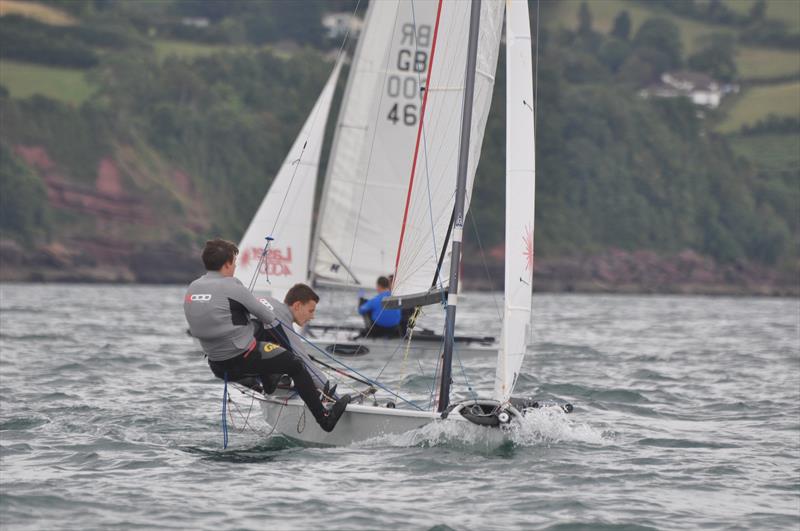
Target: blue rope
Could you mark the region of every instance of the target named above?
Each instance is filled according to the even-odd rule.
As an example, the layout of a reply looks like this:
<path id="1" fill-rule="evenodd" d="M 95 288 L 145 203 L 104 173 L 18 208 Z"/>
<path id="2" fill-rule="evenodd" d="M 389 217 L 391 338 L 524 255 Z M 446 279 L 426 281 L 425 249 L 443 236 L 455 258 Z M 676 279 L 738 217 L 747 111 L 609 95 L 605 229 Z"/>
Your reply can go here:
<path id="1" fill-rule="evenodd" d="M 222 406 L 222 420 L 223 442 L 223 448 L 226 449 L 228 444 L 227 414 L 227 370 L 224 374 L 224 384 Z"/>
<path id="2" fill-rule="evenodd" d="M 369 383 L 378 387 L 420 411 L 424 411 L 423 409 L 412 402 L 402 397 L 389 389 L 378 382 L 371 379 L 367 376 L 362 374 L 356 370 L 342 362 L 325 351 L 296 332 L 291 326 L 287 326 L 282 321 L 278 320 L 278 321 L 284 328 L 289 330 L 299 338 L 330 359 L 369 382 Z"/>

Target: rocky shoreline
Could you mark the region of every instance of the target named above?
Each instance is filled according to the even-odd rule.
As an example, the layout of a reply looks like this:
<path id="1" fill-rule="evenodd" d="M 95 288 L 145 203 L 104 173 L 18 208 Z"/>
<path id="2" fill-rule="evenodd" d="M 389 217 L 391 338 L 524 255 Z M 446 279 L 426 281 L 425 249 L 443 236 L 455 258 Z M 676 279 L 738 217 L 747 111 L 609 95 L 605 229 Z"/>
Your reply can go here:
<path id="1" fill-rule="evenodd" d="M 688 250 L 669 256 L 663 256 L 651 251 L 625 251 L 613 249 L 594 255 L 540 259 L 535 262 L 534 287 L 535 292 L 574 293 L 663 294 L 800 297 L 800 263 L 791 272 L 750 264 L 718 264 L 712 259 Z M 26 249 L 11 239 L 0 239 L 0 282 L 22 282 L 186 284 L 204 272 L 198 261 L 189 251 L 164 244 L 147 244 L 134 247 L 121 246 L 111 241 L 72 241 L 67 244 L 53 243 Z M 489 263 L 467 261 L 463 268 L 463 288 L 472 291 L 501 290 L 504 276 L 502 261 L 494 260 Z"/>
<path id="2" fill-rule="evenodd" d="M 651 251 L 627 251 L 612 249 L 598 254 L 572 257 L 536 259 L 534 273 L 534 291 L 539 292 L 710 295 L 800 297 L 800 264 L 795 264 L 794 271 L 784 271 L 747 263 L 718 264 L 713 259 L 688 250 L 672 255 L 663 256 Z M 468 290 L 502 289 L 503 269 L 502 261 L 484 265 L 472 263 L 464 266 L 464 288 Z M 487 278 L 497 279 L 491 283 Z"/>

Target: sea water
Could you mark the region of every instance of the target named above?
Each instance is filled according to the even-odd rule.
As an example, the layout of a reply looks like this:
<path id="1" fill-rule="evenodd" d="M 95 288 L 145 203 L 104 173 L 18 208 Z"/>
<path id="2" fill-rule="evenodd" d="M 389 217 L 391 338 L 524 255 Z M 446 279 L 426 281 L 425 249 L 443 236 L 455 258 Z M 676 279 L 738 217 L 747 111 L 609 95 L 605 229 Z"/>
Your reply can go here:
<path id="1" fill-rule="evenodd" d="M 553 410 L 539 410 L 508 434 L 470 425 L 442 424 L 337 448 L 305 447 L 281 437 L 270 436 L 257 405 L 234 390 L 228 427 L 229 447 L 224 450 L 221 428 L 222 382 L 214 379 L 187 333 L 182 311 L 182 286 L 0 285 L 0 527 L 4 529 L 417 529 L 421 530 L 594 529 L 798 529 L 800 525 L 800 302 L 796 299 L 554 295 L 535 295 L 531 345 L 514 395 L 568 401 L 576 407 L 572 415 Z M 377 376 L 400 395 L 427 408 L 434 380 L 435 360 L 417 360 L 412 352 L 398 351 L 388 358 L 344 360 L 367 377 Z M 458 333 L 470 335 L 498 335 L 501 294 L 467 294 L 460 298 Z M 464 356 L 453 362 L 454 398 L 489 395 L 493 385 L 494 357 Z M 350 293 L 324 292 L 317 321 L 357 324 Z M 425 317 L 428 326 L 441 327 L 441 310 L 430 306 Z"/>

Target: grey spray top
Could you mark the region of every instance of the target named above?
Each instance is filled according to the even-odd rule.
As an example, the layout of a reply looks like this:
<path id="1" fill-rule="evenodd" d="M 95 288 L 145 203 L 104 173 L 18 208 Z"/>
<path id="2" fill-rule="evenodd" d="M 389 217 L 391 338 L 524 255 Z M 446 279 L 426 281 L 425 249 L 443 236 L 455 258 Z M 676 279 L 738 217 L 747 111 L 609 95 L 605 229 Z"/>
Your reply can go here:
<path id="1" fill-rule="evenodd" d="M 232 358 L 242 353 L 252 344 L 255 330 L 249 315 L 254 316 L 268 328 L 279 325 L 272 310 L 260 302 L 235 277 L 226 277 L 215 271 L 210 271 L 191 283 L 184 298 L 184 311 L 192 335 L 200 341 L 203 350 L 211 361 L 221 361 Z"/>

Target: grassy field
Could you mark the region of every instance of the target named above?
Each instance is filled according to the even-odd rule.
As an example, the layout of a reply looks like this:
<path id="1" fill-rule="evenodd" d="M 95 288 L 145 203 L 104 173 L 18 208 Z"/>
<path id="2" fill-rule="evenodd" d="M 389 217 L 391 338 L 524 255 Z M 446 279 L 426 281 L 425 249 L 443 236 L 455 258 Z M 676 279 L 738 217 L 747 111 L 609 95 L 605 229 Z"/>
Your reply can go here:
<path id="1" fill-rule="evenodd" d="M 277 56 L 283 59 L 287 59 L 291 57 L 293 53 L 291 49 L 268 45 L 265 45 L 260 48 L 252 46 L 212 45 L 185 41 L 169 40 L 164 39 L 162 40 L 156 40 L 152 42 L 158 58 L 160 60 L 172 55 L 184 58 L 189 58 L 212 55 L 216 53 L 227 52 L 232 52 L 237 53 L 261 49 L 270 51 Z"/>
<path id="2" fill-rule="evenodd" d="M 55 8 L 34 2 L 26 2 L 15 0 L 0 0 L 0 16 L 16 14 L 35 19 L 46 24 L 57 25 L 72 25 L 76 23 L 75 19 L 63 11 Z"/>
<path id="3" fill-rule="evenodd" d="M 800 166 L 800 135 L 783 135 L 768 134 L 752 136 L 734 136 L 730 138 L 730 144 L 735 153 L 752 161 L 761 168 L 772 171 L 797 171 Z"/>
<path id="4" fill-rule="evenodd" d="M 755 80 L 796 75 L 800 74 L 800 53 L 794 51 L 749 47 L 740 47 L 737 53 L 736 62 L 740 77 L 744 80 Z"/>
<path id="5" fill-rule="evenodd" d="M 783 117 L 794 117 L 800 119 L 800 82 L 793 82 L 772 85 L 755 87 L 748 89 L 733 102 L 727 113 L 727 118 L 717 126 L 717 130 L 724 133 L 729 133 L 737 131 L 745 124 L 753 124 L 771 114 Z"/>
<path id="6" fill-rule="evenodd" d="M 800 31 L 800 3 L 795 0 L 767 0 L 766 18 L 780 20 L 786 23 L 791 31 L 795 32 Z M 748 13 L 752 7 L 755 0 L 724 0 L 727 5 L 739 13 Z"/>
<path id="7" fill-rule="evenodd" d="M 713 26 L 674 16 L 664 11 L 659 11 L 650 8 L 644 4 L 623 0 L 591 0 L 587 4 L 591 12 L 594 30 L 604 33 L 608 33 L 613 25 L 614 18 L 623 10 L 628 11 L 632 24 L 631 33 L 632 37 L 643 22 L 649 18 L 658 17 L 669 19 L 679 27 L 683 46 L 683 54 L 690 54 L 702 46 L 704 37 L 712 33 L 736 33 L 733 29 L 723 26 Z M 547 20 L 543 18 L 543 23 L 551 27 L 563 27 L 573 29 L 577 28 L 578 20 L 578 11 L 583 0 L 563 0 L 553 5 L 547 13 L 553 19 Z"/>
<path id="8" fill-rule="evenodd" d="M 167 40 L 156 40 L 152 42 L 157 56 L 161 60 L 171 55 L 174 55 L 183 58 L 191 58 L 199 56 L 207 56 L 227 50 L 235 50 L 235 47 L 197 43 L 185 41 Z"/>
<path id="9" fill-rule="evenodd" d="M 8 89 L 12 97 L 24 98 L 35 94 L 39 94 L 70 103 L 79 104 L 89 98 L 92 92 L 92 88 L 86 80 L 84 70 L 35 65 L 2 59 L 0 63 L 0 83 Z"/>

